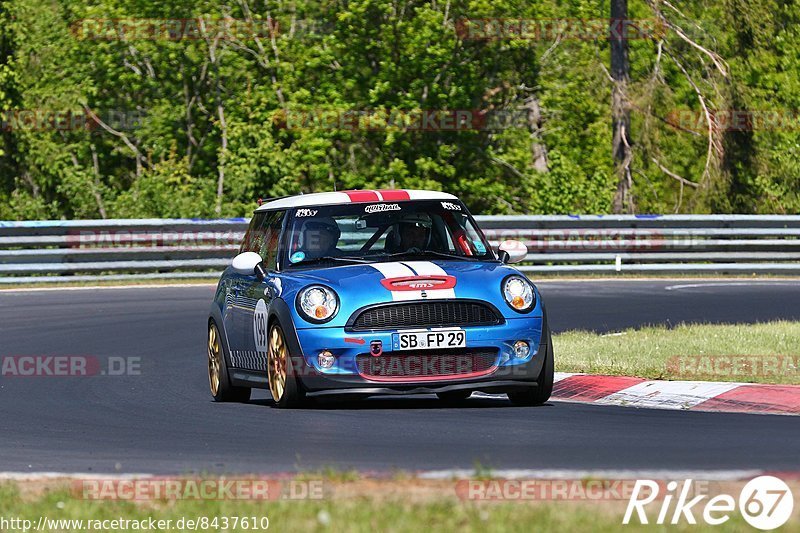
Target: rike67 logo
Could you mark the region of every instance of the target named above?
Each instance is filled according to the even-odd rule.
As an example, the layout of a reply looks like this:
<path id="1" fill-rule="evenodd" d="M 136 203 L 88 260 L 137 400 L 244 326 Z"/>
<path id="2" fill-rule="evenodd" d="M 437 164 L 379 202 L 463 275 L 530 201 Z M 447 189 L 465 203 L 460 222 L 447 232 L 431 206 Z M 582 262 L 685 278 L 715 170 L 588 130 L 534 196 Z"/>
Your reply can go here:
<path id="1" fill-rule="evenodd" d="M 786 523 L 792 515 L 794 498 L 789 486 L 779 478 L 772 476 L 760 476 L 751 480 L 744 485 L 737 499 L 728 494 L 709 495 L 701 494 L 690 499 L 693 489 L 691 480 L 684 480 L 681 486 L 676 480 L 666 484 L 666 494 L 659 494 L 664 485 L 651 480 L 636 480 L 622 523 L 628 525 L 635 514 L 641 524 L 648 524 L 653 515 L 648 516 L 648 512 L 659 510 L 654 523 L 661 525 L 668 523 L 676 525 L 684 521 L 689 524 L 697 524 L 696 513 L 709 525 L 720 525 L 728 521 L 737 508 L 746 522 L 755 528 L 762 530 L 776 529 Z"/>

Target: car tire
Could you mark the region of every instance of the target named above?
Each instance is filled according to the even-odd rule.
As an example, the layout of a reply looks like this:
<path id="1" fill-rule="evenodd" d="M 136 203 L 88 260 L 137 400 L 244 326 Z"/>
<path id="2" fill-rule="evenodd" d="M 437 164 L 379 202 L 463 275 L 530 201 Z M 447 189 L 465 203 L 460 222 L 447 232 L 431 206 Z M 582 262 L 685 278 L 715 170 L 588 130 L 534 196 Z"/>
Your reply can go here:
<path id="1" fill-rule="evenodd" d="M 216 324 L 213 320 L 209 322 L 208 341 L 207 345 L 209 386 L 214 402 L 248 402 L 251 396 L 251 389 L 246 387 L 238 387 L 231 384 L 228 372 L 225 348 L 221 334 Z"/>
<path id="2" fill-rule="evenodd" d="M 436 393 L 437 397 L 442 401 L 449 404 L 457 404 L 463 402 L 471 396 L 472 391 L 467 391 L 458 390 L 454 391 L 441 392 Z"/>
<path id="3" fill-rule="evenodd" d="M 545 358 L 541 372 L 537 380 L 537 386 L 523 391 L 513 392 L 508 392 L 508 397 L 512 404 L 519 406 L 537 406 L 546 403 L 549 399 L 552 393 L 554 381 L 554 356 L 551 336 L 549 327 L 546 328 L 546 339 Z"/>
<path id="4" fill-rule="evenodd" d="M 297 408 L 305 404 L 305 394 L 298 379 L 282 327 L 277 322 L 272 324 L 269 330 L 268 347 L 268 374 L 269 388 L 276 406 L 280 408 Z"/>

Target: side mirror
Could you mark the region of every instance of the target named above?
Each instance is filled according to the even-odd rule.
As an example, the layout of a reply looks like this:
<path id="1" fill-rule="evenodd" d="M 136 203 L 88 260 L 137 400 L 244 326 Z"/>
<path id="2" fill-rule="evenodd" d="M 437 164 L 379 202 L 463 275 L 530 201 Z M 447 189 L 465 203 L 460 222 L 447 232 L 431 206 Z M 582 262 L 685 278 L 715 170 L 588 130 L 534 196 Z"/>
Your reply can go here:
<path id="1" fill-rule="evenodd" d="M 243 252 L 233 258 L 231 266 L 236 273 L 244 275 L 254 275 L 260 279 L 264 279 L 266 276 L 266 270 L 260 255 L 254 252 Z"/>
<path id="2" fill-rule="evenodd" d="M 511 240 L 505 240 L 498 246 L 498 254 L 500 259 L 503 263 L 510 264 L 517 263 L 525 259 L 528 253 L 526 245 L 519 241 Z"/>

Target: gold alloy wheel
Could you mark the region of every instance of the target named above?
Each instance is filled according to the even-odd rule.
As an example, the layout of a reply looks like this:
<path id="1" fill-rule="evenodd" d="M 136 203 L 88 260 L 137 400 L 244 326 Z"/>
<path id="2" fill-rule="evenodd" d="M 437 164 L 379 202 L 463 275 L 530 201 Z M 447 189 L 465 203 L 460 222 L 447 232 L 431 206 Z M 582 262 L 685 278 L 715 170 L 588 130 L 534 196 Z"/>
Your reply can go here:
<path id="1" fill-rule="evenodd" d="M 270 336 L 268 350 L 268 373 L 269 387 L 273 397 L 276 402 L 280 401 L 284 393 L 287 376 L 288 350 L 286 344 L 281 328 L 276 325 L 270 331 Z"/>
<path id="2" fill-rule="evenodd" d="M 212 323 L 209 327 L 208 350 L 208 369 L 209 383 L 211 392 L 214 397 L 218 395 L 220 384 L 221 352 L 221 347 L 219 335 L 216 325 Z"/>

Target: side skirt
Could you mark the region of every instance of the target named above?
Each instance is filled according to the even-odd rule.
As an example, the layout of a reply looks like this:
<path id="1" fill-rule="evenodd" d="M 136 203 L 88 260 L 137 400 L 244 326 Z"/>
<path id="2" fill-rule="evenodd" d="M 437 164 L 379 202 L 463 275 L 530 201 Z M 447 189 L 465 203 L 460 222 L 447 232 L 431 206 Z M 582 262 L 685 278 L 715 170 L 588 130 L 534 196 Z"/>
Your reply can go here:
<path id="1" fill-rule="evenodd" d="M 235 386 L 247 387 L 265 389 L 269 389 L 267 373 L 263 372 L 248 370 L 233 368 L 228 369 L 230 379 Z"/>

